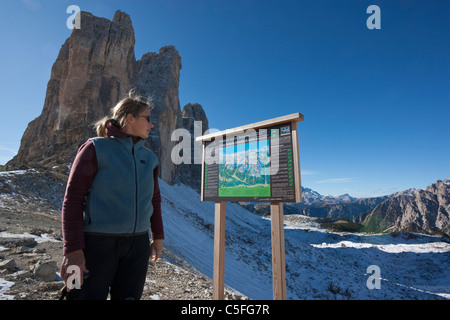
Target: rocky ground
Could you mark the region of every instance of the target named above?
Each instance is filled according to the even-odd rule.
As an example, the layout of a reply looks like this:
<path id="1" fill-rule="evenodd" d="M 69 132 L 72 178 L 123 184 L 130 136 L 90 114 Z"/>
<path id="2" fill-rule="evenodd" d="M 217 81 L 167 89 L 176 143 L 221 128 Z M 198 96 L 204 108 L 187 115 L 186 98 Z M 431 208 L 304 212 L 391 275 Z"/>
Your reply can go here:
<path id="1" fill-rule="evenodd" d="M 54 300 L 59 299 L 64 284 L 59 277 L 59 270 L 62 259 L 62 247 L 60 218 L 57 216 L 11 208 L 0 208 L 0 279 L 15 283 L 7 291 L 5 285 L 0 280 L 0 299 L 29 300 Z M 205 300 L 212 299 L 212 280 L 195 270 L 165 249 L 162 258 L 154 264 L 150 263 L 142 300 Z M 225 299 L 238 300 L 247 298 L 236 292 L 226 290 Z"/>

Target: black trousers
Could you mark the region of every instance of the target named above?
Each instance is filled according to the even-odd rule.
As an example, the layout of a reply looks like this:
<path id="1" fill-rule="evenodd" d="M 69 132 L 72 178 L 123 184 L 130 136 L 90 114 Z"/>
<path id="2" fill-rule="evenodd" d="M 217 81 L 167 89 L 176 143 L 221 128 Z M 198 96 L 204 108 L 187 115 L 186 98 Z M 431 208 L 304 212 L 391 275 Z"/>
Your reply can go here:
<path id="1" fill-rule="evenodd" d="M 71 289 L 67 296 L 67 300 L 105 300 L 110 293 L 110 300 L 138 300 L 141 298 L 148 268 L 148 264 L 150 255 L 150 244 L 149 233 L 127 236 L 85 235 L 85 247 L 84 251 L 86 262 L 86 267 L 90 273 L 84 278 L 83 283 L 80 289 Z"/>

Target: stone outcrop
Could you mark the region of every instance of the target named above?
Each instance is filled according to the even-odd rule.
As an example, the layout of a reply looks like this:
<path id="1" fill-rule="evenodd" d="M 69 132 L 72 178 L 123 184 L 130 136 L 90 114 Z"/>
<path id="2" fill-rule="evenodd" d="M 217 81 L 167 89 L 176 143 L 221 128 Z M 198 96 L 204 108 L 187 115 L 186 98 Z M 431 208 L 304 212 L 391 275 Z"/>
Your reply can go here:
<path id="1" fill-rule="evenodd" d="M 18 154 L 4 168 L 8 170 L 23 167 L 50 167 L 59 166 L 64 168 L 71 163 L 79 146 L 89 138 L 96 135 L 93 126 L 93 122 L 106 115 L 110 115 L 110 110 L 131 89 L 135 89 L 139 94 L 149 98 L 155 103 L 151 115 L 155 126 L 146 142 L 149 147 L 157 153 L 160 159 L 160 178 L 171 184 L 179 180 L 182 169 L 171 161 L 171 151 L 176 142 L 171 140 L 171 134 L 175 129 L 184 127 L 178 92 L 181 66 L 181 58 L 175 47 L 167 46 L 160 49 L 159 53 L 152 52 L 144 54 L 140 60 L 136 61 L 134 50 L 135 38 L 133 26 L 129 15 L 117 10 L 112 21 L 94 16 L 86 12 L 80 12 L 82 29 L 74 29 L 71 35 L 64 43 L 52 68 L 42 112 L 40 116 L 30 122 L 23 136 Z"/>
<path id="2" fill-rule="evenodd" d="M 201 173 L 202 165 L 201 167 L 202 153 L 202 143 L 194 141 L 196 137 L 204 134 L 209 128 L 209 123 L 204 110 L 200 104 L 197 103 L 193 104 L 188 104 L 183 107 L 182 114 L 182 127 L 190 133 L 190 163 L 188 164 L 183 163 L 179 165 L 179 171 L 177 176 L 180 182 L 189 185 L 199 192 L 201 188 Z"/>
<path id="3" fill-rule="evenodd" d="M 154 108 L 151 112 L 152 121 L 154 126 L 148 140 L 149 147 L 153 150 L 157 151 L 160 161 L 160 176 L 164 181 L 173 182 L 176 174 L 176 166 L 171 160 L 171 151 L 175 143 L 171 139 L 172 131 L 182 127 L 180 104 L 178 96 L 178 91 L 181 67 L 181 59 L 177 50 L 172 46 L 167 46 L 160 49 L 159 54 L 153 53 L 145 53 L 137 63 L 138 77 L 137 87 L 138 85 L 140 95 L 150 97 L 154 104 Z"/>

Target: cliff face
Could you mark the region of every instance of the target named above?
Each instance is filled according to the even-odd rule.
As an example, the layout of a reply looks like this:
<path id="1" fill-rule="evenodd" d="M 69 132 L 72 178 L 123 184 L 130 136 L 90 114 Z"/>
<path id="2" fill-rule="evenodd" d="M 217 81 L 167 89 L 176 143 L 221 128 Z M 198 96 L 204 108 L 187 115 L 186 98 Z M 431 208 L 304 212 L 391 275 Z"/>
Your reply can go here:
<path id="1" fill-rule="evenodd" d="M 64 43 L 52 68 L 42 112 L 40 116 L 30 122 L 23 136 L 18 154 L 6 165 L 6 169 L 38 166 L 51 167 L 60 165 L 64 167 L 72 162 L 79 145 L 95 135 L 92 124 L 101 117 L 110 114 L 110 109 L 133 88 L 140 94 L 150 98 L 156 104 L 151 114 L 155 126 L 146 144 L 157 153 L 160 159 L 160 177 L 170 184 L 179 180 L 180 170 L 171 160 L 171 151 L 176 141 L 170 141 L 173 130 L 183 127 L 183 123 L 178 94 L 181 65 L 181 58 L 177 50 L 172 46 L 162 47 L 158 53 L 147 53 L 137 62 L 134 53 L 135 37 L 130 15 L 117 10 L 112 20 L 96 17 L 89 13 L 81 12 L 82 29 L 73 29 L 72 34 Z M 188 185 L 192 182 L 188 179 L 184 179 Z"/>
<path id="2" fill-rule="evenodd" d="M 80 13 L 84 28 L 79 30 L 75 29 L 72 34 L 63 45 L 52 68 L 43 108 L 41 115 L 29 124 L 22 138 L 21 145 L 17 155 L 9 164 L 14 166 L 39 164 L 44 166 L 62 164 L 74 155 L 78 145 L 95 134 L 91 124 L 97 119 L 108 113 L 110 108 L 134 86 L 136 74 L 134 51 L 134 32 L 128 15 L 119 11 L 115 15 L 113 21 L 97 17 L 85 12 Z"/>
<path id="3" fill-rule="evenodd" d="M 179 171 L 178 172 L 177 177 L 180 182 L 190 185 L 199 192 L 201 188 L 201 173 L 202 165 L 201 167 L 202 153 L 202 143 L 194 141 L 196 136 L 204 134 L 209 128 L 209 123 L 204 110 L 200 104 L 196 103 L 194 104 L 188 104 L 183 107 L 182 114 L 182 122 L 183 128 L 187 130 L 190 134 L 190 164 L 185 164 L 183 163 L 178 166 Z"/>
<path id="4" fill-rule="evenodd" d="M 153 53 L 144 54 L 141 59 L 137 62 L 138 78 L 137 85 L 141 95 L 150 97 L 154 104 L 154 108 L 151 114 L 154 127 L 148 140 L 149 145 L 152 150 L 156 150 L 160 160 L 160 166 L 161 178 L 165 181 L 173 181 L 176 174 L 176 167 L 171 160 L 171 150 L 176 142 L 171 141 L 171 135 L 174 130 L 182 127 L 181 112 L 178 91 L 181 67 L 181 59 L 177 50 L 172 46 L 168 46 L 160 49 L 159 54 Z"/>
<path id="5" fill-rule="evenodd" d="M 442 234 L 450 237 L 450 178 L 443 181 L 439 180 L 435 183 L 427 187 L 426 190 L 415 190 L 398 194 L 381 203 L 368 213 L 365 217 L 363 224 L 367 231 L 380 232 L 387 230 L 401 232 L 416 232 L 432 234 Z"/>

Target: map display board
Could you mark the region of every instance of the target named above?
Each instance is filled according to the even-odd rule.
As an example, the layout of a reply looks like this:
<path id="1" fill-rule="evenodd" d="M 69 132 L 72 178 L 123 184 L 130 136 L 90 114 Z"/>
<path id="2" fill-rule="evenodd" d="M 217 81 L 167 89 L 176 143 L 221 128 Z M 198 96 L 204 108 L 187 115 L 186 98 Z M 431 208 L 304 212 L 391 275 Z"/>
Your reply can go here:
<path id="1" fill-rule="evenodd" d="M 285 202 L 301 202 L 300 176 L 298 150 L 297 123 L 292 121 L 284 122 L 255 129 L 251 128 L 222 135 L 218 135 L 204 142 L 203 146 L 202 201 L 233 201 L 266 202 L 280 201 Z"/>

